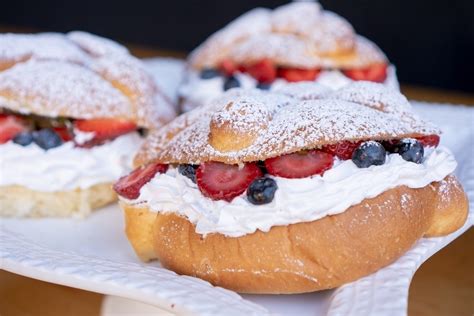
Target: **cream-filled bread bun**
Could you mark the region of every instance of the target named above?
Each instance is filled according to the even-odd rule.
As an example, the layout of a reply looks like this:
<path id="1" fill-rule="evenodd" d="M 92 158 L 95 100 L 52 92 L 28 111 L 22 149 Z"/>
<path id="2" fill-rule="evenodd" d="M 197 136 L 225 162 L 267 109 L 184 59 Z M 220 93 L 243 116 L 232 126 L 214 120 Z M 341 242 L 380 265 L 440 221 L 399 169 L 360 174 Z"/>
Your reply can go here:
<path id="1" fill-rule="evenodd" d="M 143 140 L 143 136 L 149 129 L 158 128 L 175 117 L 174 107 L 161 93 L 141 62 L 130 54 L 126 48 L 110 40 L 87 33 L 75 31 L 67 34 L 51 33 L 29 34 L 0 34 L 0 216 L 86 216 L 91 210 L 117 200 L 111 185 L 114 181 L 131 170 L 133 157 Z"/>
<path id="2" fill-rule="evenodd" d="M 135 158 L 136 170 L 116 182 L 114 186 L 125 214 L 127 237 L 139 257 L 144 261 L 158 259 L 163 266 L 181 274 L 198 277 L 220 286 L 244 293 L 299 293 L 334 288 L 372 273 L 396 260 L 422 237 L 447 235 L 462 226 L 467 216 L 468 206 L 465 193 L 454 175 L 456 161 L 449 149 L 439 145 L 440 129 L 417 116 L 404 96 L 378 83 L 361 82 L 351 84 L 336 91 L 329 91 L 316 84 L 299 83 L 278 92 L 253 89 L 233 89 L 206 105 L 184 114 L 150 135 Z"/>

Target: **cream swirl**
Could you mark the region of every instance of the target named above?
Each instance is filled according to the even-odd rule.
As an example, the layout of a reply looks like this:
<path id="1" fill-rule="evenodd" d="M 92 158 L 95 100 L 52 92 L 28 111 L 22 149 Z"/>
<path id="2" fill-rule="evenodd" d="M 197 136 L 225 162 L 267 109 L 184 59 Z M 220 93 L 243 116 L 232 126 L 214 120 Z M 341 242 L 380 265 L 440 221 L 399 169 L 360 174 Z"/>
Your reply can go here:
<path id="1" fill-rule="evenodd" d="M 34 144 L 23 147 L 12 142 L 0 145 L 0 186 L 15 185 L 20 185 L 34 190 L 46 192 L 62 191 L 88 188 L 96 184 L 112 182 L 131 170 L 133 157 L 143 141 L 138 133 L 129 133 L 104 144 L 90 148 L 81 148 L 75 147 L 73 142 L 67 142 L 60 146 L 46 151 Z"/>
<path id="2" fill-rule="evenodd" d="M 196 71 L 191 71 L 188 75 L 188 80 L 179 88 L 179 95 L 185 99 L 183 106 L 183 111 L 188 111 L 197 106 L 204 104 L 221 95 L 224 91 L 224 77 L 219 76 L 209 79 L 202 79 Z M 318 76 L 314 82 L 333 90 L 339 89 L 353 82 L 353 81 L 338 70 L 323 70 Z M 399 90 L 399 85 L 397 80 L 395 67 L 391 65 L 387 70 L 387 78 L 384 84 L 392 89 Z M 240 83 L 242 88 L 253 88 L 257 86 L 257 82 L 254 78 L 247 74 L 238 72 L 236 76 Z M 286 85 L 292 84 L 283 79 L 277 78 L 272 84 L 271 89 L 273 90 Z"/>
<path id="3" fill-rule="evenodd" d="M 154 212 L 174 212 L 187 218 L 196 226 L 196 232 L 205 235 L 211 233 L 220 233 L 232 237 L 236 237 L 255 232 L 256 230 L 267 231 L 274 226 L 317 220 L 325 216 L 341 213 L 351 206 L 359 203 L 365 199 L 374 197 L 392 188 L 403 185 L 413 188 L 425 187 L 434 181 L 440 181 L 455 170 L 457 163 L 448 149 L 442 147 L 428 151 L 422 164 L 417 164 L 403 160 L 399 154 L 389 154 L 384 165 L 359 168 L 350 160 L 342 161 L 337 160 L 333 168 L 325 172 L 323 176 L 316 176 L 300 179 L 289 179 L 274 177 L 278 187 L 272 202 L 264 205 L 254 205 L 248 202 L 245 193 L 229 202 L 212 200 L 203 196 L 195 184 L 172 167 L 165 174 L 158 174 L 141 189 L 139 198 L 128 202 L 134 204 L 144 203 Z"/>

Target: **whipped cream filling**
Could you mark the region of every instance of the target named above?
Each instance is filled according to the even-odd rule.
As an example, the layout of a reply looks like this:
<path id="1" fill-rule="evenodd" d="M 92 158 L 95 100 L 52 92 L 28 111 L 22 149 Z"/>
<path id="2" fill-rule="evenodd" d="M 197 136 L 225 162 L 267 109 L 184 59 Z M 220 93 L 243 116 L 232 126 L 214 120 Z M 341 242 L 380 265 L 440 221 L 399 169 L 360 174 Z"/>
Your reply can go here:
<path id="1" fill-rule="evenodd" d="M 183 106 L 183 111 L 188 111 L 199 105 L 205 104 L 222 94 L 225 78 L 220 76 L 209 79 L 201 79 L 198 71 L 191 71 L 188 75 L 188 80 L 179 88 L 179 95 L 185 99 Z M 323 70 L 314 81 L 315 82 L 333 90 L 339 89 L 355 81 L 345 76 L 340 70 Z M 236 72 L 235 76 L 239 82 L 242 88 L 255 88 L 258 83 L 253 77 L 245 73 Z M 396 90 L 400 90 L 396 74 L 396 70 L 394 66 L 390 65 L 387 70 L 387 78 L 384 83 L 386 86 Z M 286 85 L 292 84 L 281 78 L 277 78 L 271 85 L 271 90 L 277 89 Z"/>
<path id="2" fill-rule="evenodd" d="M 134 132 L 119 137 L 102 145 L 89 148 L 81 148 L 75 147 L 73 142 L 67 142 L 58 147 L 50 149 L 46 151 L 33 143 L 27 146 L 21 146 L 10 141 L 0 146 L 0 186 L 19 185 L 34 190 L 46 192 L 64 191 L 78 189 L 85 189 L 97 184 L 115 181 L 121 176 L 129 172 L 132 168 L 133 157 L 142 143 L 142 138 L 139 134 Z"/>
<path id="3" fill-rule="evenodd" d="M 146 204 L 153 212 L 173 212 L 183 216 L 196 225 L 196 232 L 201 234 L 218 233 L 233 237 L 242 236 L 260 230 L 266 232 L 274 226 L 313 221 L 326 216 L 340 213 L 368 198 L 372 198 L 390 189 L 403 185 L 413 188 L 424 187 L 435 181 L 440 181 L 455 170 L 457 164 L 451 152 L 447 148 L 438 147 L 437 149 L 427 150 L 424 160 L 421 164 L 406 161 L 398 154 L 388 154 L 385 165 L 359 168 L 350 160 L 336 160 L 334 166 L 322 176 L 316 176 L 300 179 L 290 179 L 274 177 L 278 187 L 272 202 L 264 205 L 253 205 L 247 199 L 245 193 L 235 198 L 230 202 L 212 200 L 203 196 L 195 183 L 179 173 L 176 168 L 170 168 L 165 174 L 158 174 L 148 183 L 142 187 L 138 199 L 125 201 L 134 204 Z"/>

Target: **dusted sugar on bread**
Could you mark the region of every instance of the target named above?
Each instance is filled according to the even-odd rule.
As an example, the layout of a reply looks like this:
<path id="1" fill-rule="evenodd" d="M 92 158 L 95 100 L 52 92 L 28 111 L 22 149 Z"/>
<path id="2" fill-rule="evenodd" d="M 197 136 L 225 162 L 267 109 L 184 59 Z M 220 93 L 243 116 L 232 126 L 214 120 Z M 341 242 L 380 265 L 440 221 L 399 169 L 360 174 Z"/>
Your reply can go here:
<path id="1" fill-rule="evenodd" d="M 302 1 L 287 4 L 273 10 L 258 8 L 252 10 L 233 21 L 225 27 L 212 35 L 201 45 L 191 53 L 190 65 L 194 68 L 216 67 L 226 58 L 240 64 L 249 64 L 264 59 L 270 59 L 279 66 L 309 68 L 317 67 L 332 68 L 361 68 L 376 63 L 385 63 L 387 59 L 380 49 L 370 41 L 356 34 L 351 25 L 344 19 L 335 13 L 323 10 L 317 2 L 309 2 Z"/>
<path id="2" fill-rule="evenodd" d="M 48 116 L 63 116 L 77 119 L 102 118 L 125 118 L 133 121 L 140 127 L 155 128 L 171 120 L 175 115 L 173 106 L 158 89 L 140 61 L 129 54 L 126 48 L 110 40 L 78 31 L 65 34 L 53 33 L 29 34 L 0 34 L 0 107 L 20 112 Z"/>
<path id="3" fill-rule="evenodd" d="M 197 164 L 207 161 L 216 161 L 232 163 L 261 160 L 306 149 L 315 148 L 345 140 L 388 139 L 438 134 L 439 130 L 430 123 L 419 118 L 411 109 L 411 105 L 399 92 L 386 88 L 380 84 L 365 82 L 356 82 L 342 90 L 326 93 L 316 84 L 301 83 L 286 87 L 283 93 L 254 90 L 233 89 L 211 103 L 183 115 L 173 122 L 151 134 L 136 158 L 136 164 L 141 164 L 154 159 L 164 163 L 192 163 Z M 299 89 L 299 85 L 303 85 L 305 89 Z"/>

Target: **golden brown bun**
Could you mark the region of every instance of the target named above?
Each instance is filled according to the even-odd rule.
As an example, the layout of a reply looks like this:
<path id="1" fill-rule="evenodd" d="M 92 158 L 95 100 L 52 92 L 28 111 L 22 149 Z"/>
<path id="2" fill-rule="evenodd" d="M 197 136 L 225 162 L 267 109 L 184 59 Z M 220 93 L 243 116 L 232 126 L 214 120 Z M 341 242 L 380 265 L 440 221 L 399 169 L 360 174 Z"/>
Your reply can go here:
<path id="1" fill-rule="evenodd" d="M 273 10 L 257 8 L 246 13 L 212 35 L 190 54 L 189 65 L 195 69 L 201 69 L 207 67 L 218 67 L 223 60 L 231 60 L 238 64 L 246 65 L 265 59 L 270 59 L 278 66 L 304 68 L 361 68 L 378 63 L 386 63 L 387 59 L 383 52 L 373 43 L 364 37 L 357 35 L 351 25 L 343 18 L 332 12 L 323 10 L 317 2 L 290 2 Z"/>
<path id="2" fill-rule="evenodd" d="M 0 187 L 0 216 L 10 217 L 76 217 L 83 218 L 90 214 L 93 209 L 96 209 L 116 201 L 117 198 L 111 183 L 98 184 L 86 189 L 78 189 L 70 191 L 50 192 L 43 192 L 32 190 L 23 186 L 14 185 Z"/>
<path id="3" fill-rule="evenodd" d="M 226 92 L 209 104 L 183 114 L 165 126 L 150 133 L 135 159 L 135 166 L 149 162 L 198 164 L 208 161 L 217 161 L 230 164 L 261 160 L 307 149 L 313 149 L 343 141 L 400 139 L 408 137 L 415 138 L 423 135 L 440 134 L 439 129 L 418 117 L 405 97 L 401 94 L 380 84 L 368 82 L 355 82 L 339 90 L 327 92 L 322 90 L 320 85 L 308 83 L 297 83 L 285 88 L 281 91 L 266 91 L 234 88 Z"/>
<path id="4" fill-rule="evenodd" d="M 425 234 L 426 237 L 432 237 L 443 236 L 453 232 L 464 224 L 468 215 L 469 203 L 466 194 L 465 194 L 461 185 L 453 175 L 435 184 L 434 187 L 438 194 L 435 197 L 434 205 L 436 208 L 433 221 L 429 229 Z M 465 212 L 459 211 L 464 209 L 466 210 Z"/>
<path id="5" fill-rule="evenodd" d="M 125 119 L 135 122 L 138 126 L 150 128 L 158 127 L 171 120 L 175 115 L 173 107 L 158 89 L 141 62 L 130 54 L 126 48 L 110 40 L 83 32 L 72 32 L 67 34 L 52 33 L 28 34 L 0 34 L 0 106 L 14 111 L 54 117 L 60 116 L 80 119 L 103 118 L 114 118 Z"/>
<path id="6" fill-rule="evenodd" d="M 273 227 L 268 233 L 258 231 L 252 234 L 234 238 L 218 234 L 211 234 L 205 237 L 195 232 L 195 227 L 186 219 L 173 214 L 158 214 L 150 212 L 147 208 L 129 205 L 122 203 L 125 213 L 128 237 L 136 252 L 143 261 L 158 258 L 163 266 L 178 273 L 199 277 L 215 285 L 245 293 L 300 293 L 333 288 L 372 273 L 396 260 L 420 238 L 426 235 L 445 235 L 461 227 L 467 216 L 468 206 L 465 194 L 454 176 L 449 176 L 442 181 L 420 189 L 413 189 L 403 186 L 389 190 L 372 199 L 367 199 L 340 214 L 325 217 L 316 221 Z"/>

